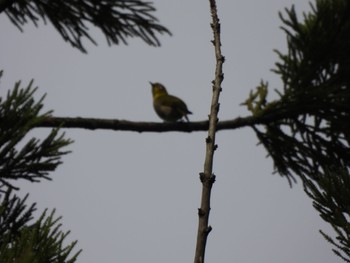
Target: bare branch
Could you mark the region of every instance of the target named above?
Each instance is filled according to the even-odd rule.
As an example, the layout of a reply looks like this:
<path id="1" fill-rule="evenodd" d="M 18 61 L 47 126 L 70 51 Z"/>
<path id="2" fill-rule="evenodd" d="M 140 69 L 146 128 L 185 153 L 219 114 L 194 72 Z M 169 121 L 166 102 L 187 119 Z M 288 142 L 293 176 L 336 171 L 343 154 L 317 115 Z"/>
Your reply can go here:
<path id="1" fill-rule="evenodd" d="M 203 263 L 204 261 L 207 237 L 212 228 L 209 224 L 210 204 L 211 191 L 213 183 L 215 182 L 215 176 L 213 173 L 213 160 L 214 152 L 217 147 L 215 143 L 215 138 L 218 120 L 219 102 L 219 97 L 221 90 L 221 85 L 223 78 L 222 67 L 224 60 L 224 58 L 221 53 L 220 24 L 217 13 L 217 9 L 215 0 L 209 0 L 212 19 L 211 27 L 212 27 L 214 38 L 213 42 L 215 50 L 216 63 L 215 78 L 213 82 L 213 92 L 210 112 L 209 119 L 208 136 L 206 140 L 206 153 L 203 173 L 200 173 L 200 179 L 202 183 L 202 189 L 201 206 L 198 210 L 198 217 L 199 217 L 196 248 L 194 262 L 197 263 Z"/>

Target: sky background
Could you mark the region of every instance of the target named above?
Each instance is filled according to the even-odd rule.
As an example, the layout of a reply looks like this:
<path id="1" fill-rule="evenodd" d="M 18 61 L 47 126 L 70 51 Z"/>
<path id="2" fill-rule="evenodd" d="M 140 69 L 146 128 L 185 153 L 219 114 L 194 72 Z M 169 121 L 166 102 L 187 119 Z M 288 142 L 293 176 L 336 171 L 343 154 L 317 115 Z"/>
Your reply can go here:
<path id="1" fill-rule="evenodd" d="M 78 259 L 78 263 L 109 262 L 193 262 L 198 219 L 197 210 L 200 204 L 201 185 L 198 174 L 203 170 L 206 132 L 184 133 L 175 132 L 161 133 L 141 133 L 113 131 L 67 129 L 65 134 L 76 142 L 68 148 L 73 152 L 63 158 L 64 163 L 52 174 L 53 180 L 35 184 L 20 182 L 20 195 L 30 192 L 29 200 L 37 203 L 38 215 L 46 208 L 56 208 L 57 215 L 62 215 L 63 230 L 72 230 L 68 240 L 78 240 L 78 248 L 84 249 Z M 208 1 L 183 1 L 155 0 L 154 4 L 161 24 L 169 28 L 173 36 L 160 36 L 162 46 L 158 48 L 148 46 L 139 39 L 129 39 L 129 45 L 108 46 L 103 35 L 96 29 L 90 28 L 99 44 L 95 46 L 85 41 L 89 54 L 83 54 L 66 43 L 51 25 L 35 27 L 28 24 L 23 34 L 12 25 L 4 14 L 0 14 L 0 54 L 4 75 L 1 81 L 0 95 L 4 95 L 19 80 L 26 86 L 33 77 L 38 88 L 37 98 L 46 93 L 45 110 L 54 110 L 54 116 L 107 118 L 124 119 L 134 121 L 160 121 L 153 109 L 149 81 L 163 83 L 170 93 L 182 98 L 194 114 L 189 117 L 194 121 L 206 120 L 209 112 L 215 64 L 210 24 L 211 20 Z M 332 253 L 331 247 L 319 233 L 319 229 L 332 234 L 331 228 L 321 220 L 299 183 L 291 189 L 286 179 L 273 173 L 273 163 L 250 128 L 222 131 L 217 134 L 218 149 L 214 158 L 214 172 L 218 178 L 213 187 L 210 222 L 213 228 L 207 243 L 206 262 L 274 263 L 343 262 Z M 278 58 L 272 49 L 286 50 L 285 34 L 278 28 L 282 25 L 277 13 L 294 4 L 299 13 L 310 9 L 307 1 L 277 0 L 223 0 L 217 2 L 222 31 L 222 51 L 225 58 L 219 118 L 223 120 L 250 115 L 241 104 L 262 79 L 269 81 L 272 99 L 274 89 L 281 89 L 281 81 L 270 70 Z M 48 129 L 35 129 L 30 135 L 41 136 L 48 133 Z"/>

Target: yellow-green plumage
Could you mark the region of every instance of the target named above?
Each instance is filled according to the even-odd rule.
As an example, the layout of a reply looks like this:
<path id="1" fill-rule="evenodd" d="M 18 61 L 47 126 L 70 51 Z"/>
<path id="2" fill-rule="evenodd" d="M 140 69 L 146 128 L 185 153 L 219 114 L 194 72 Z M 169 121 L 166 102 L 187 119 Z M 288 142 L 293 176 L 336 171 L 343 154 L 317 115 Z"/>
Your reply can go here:
<path id="1" fill-rule="evenodd" d="M 174 96 L 168 94 L 167 91 L 163 85 L 159 83 L 150 83 L 152 87 L 153 103 L 154 108 L 158 116 L 163 120 L 171 122 L 175 122 L 184 118 L 189 121 L 187 115 L 192 113 L 188 109 L 185 103 L 180 99 Z"/>

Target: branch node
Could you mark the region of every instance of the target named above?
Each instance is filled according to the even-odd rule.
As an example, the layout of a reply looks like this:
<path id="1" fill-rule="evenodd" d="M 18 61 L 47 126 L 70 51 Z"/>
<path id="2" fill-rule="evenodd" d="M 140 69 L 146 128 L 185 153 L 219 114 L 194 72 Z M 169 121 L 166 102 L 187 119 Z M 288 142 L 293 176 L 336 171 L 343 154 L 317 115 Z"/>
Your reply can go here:
<path id="1" fill-rule="evenodd" d="M 210 183 L 213 184 L 216 180 L 216 176 L 217 175 L 213 174 L 212 175 L 210 178 Z"/>
<path id="2" fill-rule="evenodd" d="M 216 29 L 219 31 L 216 33 L 220 34 L 221 32 L 221 25 L 220 20 L 217 16 L 216 27 Z"/>
<path id="3" fill-rule="evenodd" d="M 212 140 L 210 136 L 209 135 L 206 139 L 206 143 L 208 144 L 212 142 Z"/>
<path id="4" fill-rule="evenodd" d="M 205 216 L 205 214 L 206 214 L 204 210 L 200 208 L 198 208 L 198 216 L 201 217 Z"/>
<path id="5" fill-rule="evenodd" d="M 212 231 L 212 227 L 210 225 L 206 228 L 205 233 L 207 235 Z"/>
<path id="6" fill-rule="evenodd" d="M 215 109 L 216 107 L 216 111 L 219 112 L 220 107 L 220 103 L 217 103 Z M 217 117 L 217 121 L 218 123 L 218 119 Z"/>
<path id="7" fill-rule="evenodd" d="M 202 171 L 200 174 L 199 172 L 199 177 L 201 182 L 203 183 L 205 179 L 205 175 Z"/>

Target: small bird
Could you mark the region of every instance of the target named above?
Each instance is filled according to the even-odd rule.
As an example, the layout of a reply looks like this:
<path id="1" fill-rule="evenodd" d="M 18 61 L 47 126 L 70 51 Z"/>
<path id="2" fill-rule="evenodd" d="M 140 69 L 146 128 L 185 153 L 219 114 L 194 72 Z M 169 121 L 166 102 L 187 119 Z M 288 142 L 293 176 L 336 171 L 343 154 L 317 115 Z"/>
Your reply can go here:
<path id="1" fill-rule="evenodd" d="M 154 83 L 150 82 L 152 87 L 153 101 L 153 106 L 158 116 L 165 121 L 170 122 L 175 122 L 184 118 L 189 122 L 187 115 L 193 112 L 189 111 L 185 103 L 179 98 L 168 94 L 167 90 L 162 84 L 158 83 Z"/>

